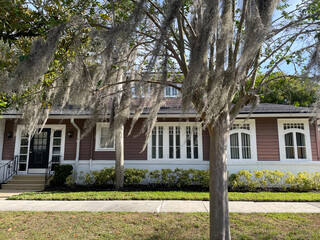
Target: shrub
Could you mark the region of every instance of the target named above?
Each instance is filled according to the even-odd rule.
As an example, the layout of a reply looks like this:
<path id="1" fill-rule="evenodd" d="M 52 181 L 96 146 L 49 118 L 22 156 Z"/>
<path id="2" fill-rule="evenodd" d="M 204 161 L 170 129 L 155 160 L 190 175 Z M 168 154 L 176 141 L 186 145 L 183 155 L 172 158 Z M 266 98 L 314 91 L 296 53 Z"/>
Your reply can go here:
<path id="1" fill-rule="evenodd" d="M 153 180 L 155 184 L 158 184 L 167 186 L 171 186 L 175 185 L 177 180 L 177 176 L 175 172 L 173 170 L 169 169 L 163 169 L 159 170 L 155 170 L 151 172 L 150 171 L 149 178 Z"/>
<path id="2" fill-rule="evenodd" d="M 176 168 L 175 170 L 167 169 L 155 170 L 150 172 L 149 177 L 155 185 L 174 186 L 180 187 L 199 186 L 206 188 L 209 186 L 209 170 L 186 169 L 182 169 Z"/>
<path id="3" fill-rule="evenodd" d="M 71 175 L 69 175 L 66 179 L 66 180 L 65 184 L 69 187 L 75 186 L 76 182 L 75 179 L 76 181 L 77 177 L 76 175 L 72 170 Z"/>
<path id="4" fill-rule="evenodd" d="M 124 174 L 124 184 L 126 185 L 139 184 L 145 179 L 147 174 L 149 171 L 146 169 L 125 169 Z"/>
<path id="5" fill-rule="evenodd" d="M 208 188 L 209 186 L 210 175 L 209 174 L 209 170 L 195 170 L 193 169 L 192 177 L 193 179 L 193 184 L 195 185 L 199 185 L 204 188 Z"/>
<path id="6" fill-rule="evenodd" d="M 95 170 L 85 174 L 84 178 L 84 182 L 86 185 L 105 186 L 109 184 L 114 184 L 115 176 L 115 171 L 114 167 L 110 168 L 106 168 L 99 170 Z"/>
<path id="7" fill-rule="evenodd" d="M 311 174 L 306 172 L 300 172 L 296 174 L 293 174 L 289 172 L 284 173 L 278 170 L 272 171 L 266 170 L 256 171 L 251 172 L 244 170 L 242 170 L 235 174 L 231 174 L 228 179 L 229 187 L 233 190 L 239 191 L 240 190 L 247 191 L 266 190 L 272 188 L 276 188 L 284 190 L 303 191 L 320 190 L 320 176 L 319 171 Z"/>
<path id="8" fill-rule="evenodd" d="M 71 165 L 56 165 L 54 169 L 55 172 L 53 178 L 51 182 L 50 180 L 50 185 L 53 186 L 62 186 L 66 181 L 67 177 L 71 175 L 72 174 L 73 166 Z"/>

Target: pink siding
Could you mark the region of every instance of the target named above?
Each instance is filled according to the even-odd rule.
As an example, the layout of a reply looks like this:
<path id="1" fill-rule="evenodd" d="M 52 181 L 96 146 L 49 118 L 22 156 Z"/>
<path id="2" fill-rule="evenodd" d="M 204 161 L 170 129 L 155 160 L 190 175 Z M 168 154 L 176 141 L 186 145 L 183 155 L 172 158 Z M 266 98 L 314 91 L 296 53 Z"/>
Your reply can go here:
<path id="1" fill-rule="evenodd" d="M 14 155 L 15 141 L 15 132 L 16 130 L 15 121 L 10 119 L 6 119 L 5 130 L 4 137 L 3 148 L 2 159 L 5 160 L 9 160 L 13 159 Z M 13 133 L 14 136 L 10 138 L 7 137 L 8 133 L 9 132 Z"/>
<path id="2" fill-rule="evenodd" d="M 145 134 L 138 134 L 140 133 L 143 122 L 143 120 L 139 120 L 135 125 L 134 129 L 132 131 L 130 136 L 128 136 L 128 133 L 130 129 L 131 123 L 129 120 L 125 126 L 124 134 L 125 138 L 124 143 L 125 148 L 125 152 L 124 156 L 126 160 L 147 160 L 147 146 L 146 149 L 142 152 L 141 153 L 146 138 Z"/>
<path id="3" fill-rule="evenodd" d="M 320 161 L 318 153 L 319 143 L 317 131 L 318 131 L 316 122 L 311 123 L 310 121 L 310 126 L 309 124 L 310 130 L 311 145 L 312 155 L 313 161 Z"/>
<path id="4" fill-rule="evenodd" d="M 258 159 L 260 161 L 280 161 L 277 124 L 277 118 L 256 118 L 257 149 Z M 145 141 L 145 135 L 143 134 L 138 135 L 141 129 L 143 123 L 143 119 L 140 119 L 136 124 L 130 136 L 127 136 L 130 128 L 131 121 L 128 121 L 125 125 L 125 138 L 124 142 L 125 148 L 125 160 L 147 160 L 147 148 L 142 153 L 141 151 Z M 80 160 L 87 160 L 91 159 L 96 160 L 115 160 L 115 151 L 95 151 L 95 135 L 96 131 L 94 127 L 88 134 L 81 139 L 80 144 Z M 65 120 L 56 120 L 50 119 L 47 124 L 62 124 L 66 125 L 65 160 L 74 160 L 76 156 L 76 147 L 77 131 L 71 123 L 69 119 Z M 7 160 L 12 159 L 14 155 L 15 139 L 15 135 L 11 138 L 7 138 L 7 132 L 15 132 L 16 124 L 14 120 L 7 119 L 5 129 L 4 145 L 2 159 Z M 317 131 L 318 129 L 315 123 L 310 123 L 310 132 L 312 155 L 314 161 L 320 161 L 319 137 Z M 207 130 L 202 131 L 203 151 L 203 160 L 209 161 L 209 135 Z M 157 120 L 160 122 L 177 122 L 194 121 L 194 119 L 166 119 L 162 118 Z M 86 119 L 76 119 L 75 122 L 80 128 L 82 133 L 85 131 L 84 126 Z M 73 137 L 69 138 L 67 133 L 70 131 L 73 133 Z"/>
<path id="5" fill-rule="evenodd" d="M 206 128 L 205 130 L 202 131 L 202 135 L 203 149 L 203 160 L 205 161 L 209 161 L 210 147 L 210 138 L 209 133 Z"/>
<path id="6" fill-rule="evenodd" d="M 279 149 L 278 134 L 277 125 L 277 119 L 275 118 L 257 118 L 255 119 L 256 123 L 256 129 L 257 149 L 258 161 L 278 161 L 280 160 Z"/>

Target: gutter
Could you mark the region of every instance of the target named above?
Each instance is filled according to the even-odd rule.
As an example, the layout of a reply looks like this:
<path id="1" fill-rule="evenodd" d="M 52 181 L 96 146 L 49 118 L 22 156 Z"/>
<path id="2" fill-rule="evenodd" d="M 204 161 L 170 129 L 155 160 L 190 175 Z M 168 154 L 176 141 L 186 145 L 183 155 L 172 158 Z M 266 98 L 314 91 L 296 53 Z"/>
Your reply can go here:
<path id="1" fill-rule="evenodd" d="M 80 149 L 80 134 L 81 134 L 79 126 L 74 122 L 74 118 L 71 118 L 70 121 L 72 125 L 76 128 L 77 132 L 76 149 L 76 153 L 75 164 L 74 171 L 76 175 L 77 176 L 78 174 L 79 157 Z M 77 180 L 77 179 L 76 177 L 76 182 Z"/>

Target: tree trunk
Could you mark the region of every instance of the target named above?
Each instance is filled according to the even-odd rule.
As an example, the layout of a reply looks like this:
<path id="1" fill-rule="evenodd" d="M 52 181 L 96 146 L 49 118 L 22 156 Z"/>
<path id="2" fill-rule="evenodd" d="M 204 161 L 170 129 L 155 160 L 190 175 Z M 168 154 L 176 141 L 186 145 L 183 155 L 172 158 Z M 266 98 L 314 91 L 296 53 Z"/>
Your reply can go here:
<path id="1" fill-rule="evenodd" d="M 230 240 L 231 238 L 230 234 L 229 219 L 228 197 L 227 174 L 227 151 L 228 129 L 229 122 L 230 122 L 228 113 L 223 113 L 219 118 L 215 124 L 208 127 L 210 138 L 210 181 L 209 185 L 210 191 L 210 240 Z"/>
<path id="2" fill-rule="evenodd" d="M 124 126 L 122 125 L 119 129 L 115 130 L 115 150 L 116 154 L 115 171 L 115 186 L 116 190 L 119 190 L 123 188 L 124 184 Z"/>

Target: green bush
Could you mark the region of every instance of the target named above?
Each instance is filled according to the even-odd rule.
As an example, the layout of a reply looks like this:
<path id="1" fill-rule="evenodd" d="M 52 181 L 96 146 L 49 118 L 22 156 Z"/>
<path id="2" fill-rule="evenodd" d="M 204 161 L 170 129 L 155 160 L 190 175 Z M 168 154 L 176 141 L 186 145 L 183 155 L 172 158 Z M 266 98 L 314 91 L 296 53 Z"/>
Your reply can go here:
<path id="1" fill-rule="evenodd" d="M 114 184 L 115 176 L 115 171 L 114 167 L 110 168 L 105 168 L 101 170 L 95 170 L 85 174 L 84 178 L 84 182 L 86 185 L 105 186 L 109 184 Z"/>
<path id="2" fill-rule="evenodd" d="M 176 168 L 175 170 L 167 169 L 155 170 L 150 172 L 149 177 L 155 185 L 174 186 L 180 187 L 199 186 L 206 188 L 208 187 L 209 183 L 209 170 L 185 169 L 187 170 Z"/>
<path id="3" fill-rule="evenodd" d="M 192 177 L 194 186 L 195 185 L 199 185 L 204 188 L 208 188 L 209 186 L 210 175 L 209 174 L 209 170 L 198 170 L 192 169 L 193 170 Z"/>
<path id="4" fill-rule="evenodd" d="M 159 170 L 155 170 L 151 172 L 150 171 L 149 178 L 151 179 L 155 182 L 154 183 L 158 185 L 158 184 L 168 186 L 173 186 L 176 184 L 177 180 L 177 176 L 175 172 L 173 170 L 169 169 L 163 169 Z"/>
<path id="5" fill-rule="evenodd" d="M 127 185 L 139 184 L 145 179 L 147 174 L 149 171 L 146 169 L 125 169 L 124 174 L 124 184 Z"/>
<path id="6" fill-rule="evenodd" d="M 56 165 L 54 169 L 55 172 L 53 178 L 50 182 L 50 185 L 53 186 L 62 186 L 66 181 L 67 177 L 71 175 L 72 174 L 73 166 L 71 165 Z"/>
<path id="7" fill-rule="evenodd" d="M 311 174 L 306 172 L 300 172 L 296 174 L 293 174 L 289 172 L 284 173 L 278 170 L 272 171 L 268 170 L 254 171 L 252 173 L 246 170 L 242 170 L 235 174 L 231 174 L 228 179 L 228 183 L 231 189 L 237 191 L 241 190 L 245 191 L 249 191 L 264 190 L 272 188 L 276 188 L 284 190 L 299 191 L 303 191 L 320 190 L 320 176 L 319 171 Z"/>
<path id="8" fill-rule="evenodd" d="M 303 191 L 320 190 L 320 173 L 317 172 L 312 174 L 305 172 L 300 172 L 297 174 L 293 174 L 289 172 L 284 173 L 277 170 L 273 171 L 267 170 L 254 171 L 250 172 L 246 170 L 242 170 L 237 173 L 229 175 L 228 183 L 231 190 L 236 191 L 258 191 L 271 189 L 275 188 L 284 190 L 299 191 Z M 209 170 L 185 169 L 176 168 L 175 170 L 167 169 L 155 170 L 150 172 L 146 169 L 125 169 L 124 176 L 124 183 L 126 186 L 140 184 L 145 180 L 151 182 L 151 184 L 156 185 L 181 188 L 182 187 L 199 186 L 203 188 L 209 188 Z M 112 167 L 84 174 L 83 180 L 86 185 L 103 186 L 110 184 L 114 184 L 115 176 L 115 169 Z M 82 172 L 79 176 L 83 176 Z"/>

